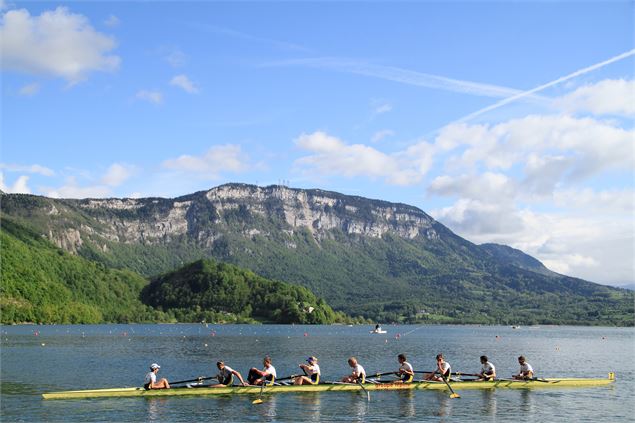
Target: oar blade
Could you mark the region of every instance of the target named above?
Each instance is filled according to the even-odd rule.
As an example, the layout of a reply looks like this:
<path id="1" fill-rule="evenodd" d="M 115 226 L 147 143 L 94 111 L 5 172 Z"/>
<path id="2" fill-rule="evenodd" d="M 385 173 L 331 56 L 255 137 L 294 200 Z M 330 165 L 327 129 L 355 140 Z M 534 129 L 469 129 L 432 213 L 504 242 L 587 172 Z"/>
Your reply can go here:
<path id="1" fill-rule="evenodd" d="M 251 403 L 254 404 L 259 404 L 263 403 L 263 400 L 260 398 L 259 398 L 255 400 Z"/>
<path id="2" fill-rule="evenodd" d="M 456 393 L 452 393 L 450 396 L 450 398 L 460 398 L 460 395 Z"/>

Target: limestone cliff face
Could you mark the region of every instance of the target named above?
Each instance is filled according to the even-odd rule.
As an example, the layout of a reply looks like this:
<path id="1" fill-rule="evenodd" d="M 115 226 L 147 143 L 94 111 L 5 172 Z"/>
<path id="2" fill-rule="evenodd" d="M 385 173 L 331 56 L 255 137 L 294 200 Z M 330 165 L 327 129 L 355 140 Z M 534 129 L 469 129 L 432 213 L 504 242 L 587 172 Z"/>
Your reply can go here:
<path id="1" fill-rule="evenodd" d="M 535 319 L 537 305 L 548 305 L 550 316 L 561 322 L 561 310 L 571 310 L 571 304 L 579 303 L 584 313 L 591 309 L 598 316 L 615 313 L 614 292 L 607 292 L 605 287 L 550 272 L 538 261 L 506 246 L 494 245 L 477 246 L 455 234 L 416 207 L 319 190 L 306 190 L 277 186 L 262 187 L 242 184 L 229 184 L 177 198 L 105 199 L 68 200 L 18 194 L 0 194 L 0 218 L 24 226 L 23 233 L 46 237 L 59 247 L 105 266 L 132 270 L 147 277 L 162 274 L 203 258 L 210 258 L 247 268 L 262 276 L 305 286 L 324 298 L 335 307 L 353 314 L 389 321 L 405 316 L 416 317 L 420 311 L 462 319 L 470 313 L 478 313 L 478 319 L 464 321 L 499 324 L 509 318 L 509 310 L 521 303 L 528 306 L 521 319 Z M 627 305 L 616 316 L 632 316 L 632 302 Z M 575 323 L 580 313 L 574 312 L 566 322 Z M 604 309 L 598 309 L 598 299 L 605 299 Z"/>
<path id="2" fill-rule="evenodd" d="M 271 235 L 258 224 L 264 220 L 282 223 L 284 232 L 290 235 L 299 230 L 308 230 L 318 242 L 335 229 L 347 234 L 378 238 L 386 234 L 391 234 L 408 239 L 419 237 L 436 240 L 439 236 L 433 227 L 434 219 L 415 207 L 344 195 L 327 191 L 294 189 L 282 186 L 263 187 L 240 184 L 227 184 L 209 190 L 174 199 L 147 198 L 143 199 L 90 199 L 76 201 L 75 207 L 92 218 L 94 224 L 83 224 L 79 227 L 61 230 L 50 229 L 47 235 L 56 245 L 73 252 L 82 245 L 84 236 L 93 239 L 97 236 L 110 241 L 124 243 L 159 244 L 168 243 L 175 238 L 188 237 L 203 248 L 210 247 L 228 228 L 228 215 L 240 221 L 242 236 Z M 61 212 L 53 204 L 48 213 L 53 221 Z"/>
<path id="3" fill-rule="evenodd" d="M 433 219 L 422 211 L 414 207 L 348 196 L 320 190 L 310 190 L 292 189 L 282 186 L 272 186 L 263 188 L 255 186 L 231 184 L 218 187 L 207 192 L 205 196 L 214 206 L 220 217 L 225 211 L 244 207 L 249 212 L 268 218 L 272 217 L 272 206 L 277 207 L 277 211 L 282 211 L 282 217 L 291 229 L 306 228 L 319 239 L 327 230 L 338 229 L 348 234 L 355 234 L 377 238 L 387 233 L 391 233 L 406 238 L 411 239 L 421 235 L 432 239 L 438 236 L 432 227 Z"/>
<path id="4" fill-rule="evenodd" d="M 140 243 L 149 244 L 170 241 L 171 237 L 186 234 L 188 226 L 186 217 L 191 201 L 183 201 L 160 199 L 118 199 L 92 200 L 81 201 L 79 207 L 95 218 L 100 223 L 95 227 L 91 228 L 91 232 L 101 236 L 111 241 L 129 243 Z"/>

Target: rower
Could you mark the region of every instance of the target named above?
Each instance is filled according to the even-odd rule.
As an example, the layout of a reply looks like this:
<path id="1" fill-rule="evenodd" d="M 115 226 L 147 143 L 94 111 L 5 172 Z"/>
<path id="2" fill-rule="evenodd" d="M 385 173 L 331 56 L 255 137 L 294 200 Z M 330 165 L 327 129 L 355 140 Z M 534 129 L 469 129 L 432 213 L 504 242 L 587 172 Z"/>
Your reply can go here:
<path id="1" fill-rule="evenodd" d="M 254 385 L 261 385 L 264 383 L 273 384 L 277 376 L 275 368 L 272 364 L 272 359 L 268 356 L 264 356 L 263 363 L 264 367 L 262 371 L 254 367 L 249 370 L 248 379 L 249 384 Z"/>
<path id="2" fill-rule="evenodd" d="M 305 374 L 304 376 L 299 376 L 294 379 L 294 385 L 311 384 L 315 385 L 319 383 L 320 375 L 321 374 L 319 365 L 318 364 L 318 360 L 315 356 L 311 356 L 306 359 L 308 364 L 298 364 Z"/>
<path id="3" fill-rule="evenodd" d="M 482 366 L 480 373 L 478 373 L 479 380 L 488 380 L 490 381 L 496 379 L 496 374 L 495 367 L 492 363 L 488 361 L 488 357 L 484 355 L 479 358 Z"/>
<path id="4" fill-rule="evenodd" d="M 150 371 L 146 374 L 144 382 L 144 389 L 148 390 L 153 389 L 169 389 L 170 387 L 167 379 L 163 378 L 157 382 L 157 374 L 160 368 L 159 364 L 153 363 L 150 367 Z"/>
<path id="5" fill-rule="evenodd" d="M 348 360 L 348 364 L 353 370 L 351 374 L 344 377 L 340 380 L 344 383 L 364 383 L 366 375 L 364 368 L 360 365 L 355 357 L 350 357 Z"/>
<path id="6" fill-rule="evenodd" d="M 445 361 L 442 354 L 438 354 L 436 357 L 437 365 L 437 369 L 433 372 L 429 374 L 425 378 L 425 380 L 441 381 L 445 380 L 449 380 L 451 373 L 451 367 L 449 363 Z M 437 372 L 440 376 L 436 376 Z"/>
<path id="7" fill-rule="evenodd" d="M 401 378 L 395 383 L 408 383 L 412 382 L 414 374 L 413 368 L 411 364 L 407 362 L 407 358 L 406 358 L 405 354 L 399 354 L 397 358 L 400 365 L 399 370 L 395 373 Z"/>
<path id="8" fill-rule="evenodd" d="M 214 385 L 210 385 L 210 387 L 224 387 L 233 385 L 233 379 L 235 375 L 239 379 L 242 386 L 246 386 L 248 385 L 243 379 L 242 375 L 237 371 L 228 366 L 222 361 L 217 361 L 217 367 L 219 371 L 217 377 L 219 383 Z"/>
<path id="9" fill-rule="evenodd" d="M 517 358 L 520 365 L 520 369 L 519 373 L 512 376 L 513 379 L 520 380 L 528 380 L 534 378 L 534 371 L 531 365 L 527 363 L 525 357 L 521 355 Z"/>

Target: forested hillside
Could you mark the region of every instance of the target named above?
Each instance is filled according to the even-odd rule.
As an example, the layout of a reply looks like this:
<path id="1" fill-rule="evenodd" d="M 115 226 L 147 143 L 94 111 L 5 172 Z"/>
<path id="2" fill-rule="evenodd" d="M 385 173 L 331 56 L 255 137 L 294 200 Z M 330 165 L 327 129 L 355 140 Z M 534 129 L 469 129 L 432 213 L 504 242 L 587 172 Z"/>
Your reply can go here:
<path id="1" fill-rule="evenodd" d="M 5 216 L 2 220 L 0 235 L 1 272 L 0 299 L 2 323 L 34 322 L 39 323 L 86 323 L 159 321 L 168 319 L 167 315 L 158 312 L 140 302 L 139 293 L 148 281 L 133 271 L 109 269 L 102 264 L 78 257 L 53 246 L 50 242 L 26 227 L 18 224 Z"/>
<path id="2" fill-rule="evenodd" d="M 458 236 L 421 210 L 408 205 L 345 195 L 329 191 L 293 189 L 282 186 L 261 187 L 242 184 L 227 184 L 212 189 L 172 199 L 159 198 L 87 199 L 79 200 L 55 199 L 30 195 L 2 195 L 2 213 L 15 221 L 33 228 L 36 232 L 64 250 L 111 268 L 137 272 L 147 278 L 170 272 L 196 260 L 208 258 L 246 268 L 263 277 L 306 287 L 337 310 L 353 316 L 380 321 L 449 323 L 516 324 L 579 324 L 634 325 L 634 293 L 555 273 L 521 251 L 495 244 L 476 245 Z"/>
<path id="3" fill-rule="evenodd" d="M 104 264 L 73 255 L 55 246 L 29 228 L 4 217 L 0 233 L 1 272 L 0 285 L 1 323 L 42 323 L 171 322 L 252 322 L 263 321 L 281 323 L 330 323 L 348 318 L 343 314 L 334 312 L 328 305 L 305 288 L 263 278 L 235 266 L 202 261 L 188 265 L 181 269 L 158 278 L 149 285 L 147 279 L 132 271 L 107 268 Z"/>
<path id="4" fill-rule="evenodd" d="M 253 273 L 229 264 L 215 262 L 211 260 L 200 260 L 177 270 L 158 277 L 143 289 L 142 294 L 143 301 L 154 307 L 174 313 L 182 320 L 197 321 L 219 321 L 223 315 L 232 314 L 246 319 L 250 318 L 277 323 L 301 323 L 306 324 L 327 323 L 346 320 L 346 315 L 336 314 L 323 300 L 319 299 L 306 288 L 277 281 L 268 280 Z"/>

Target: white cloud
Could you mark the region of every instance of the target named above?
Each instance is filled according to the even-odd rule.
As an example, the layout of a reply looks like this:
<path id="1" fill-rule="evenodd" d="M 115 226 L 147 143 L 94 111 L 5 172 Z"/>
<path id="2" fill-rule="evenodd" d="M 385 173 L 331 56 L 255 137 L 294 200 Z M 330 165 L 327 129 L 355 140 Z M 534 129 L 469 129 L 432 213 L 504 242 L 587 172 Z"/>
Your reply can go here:
<path id="1" fill-rule="evenodd" d="M 41 187 L 40 189 L 45 195 L 55 198 L 98 198 L 111 197 L 113 194 L 113 188 L 119 187 L 137 171 L 136 167 L 130 165 L 118 163 L 112 163 L 100 177 L 95 177 L 89 172 L 76 169 L 72 170 L 74 175 L 66 177 L 62 186 L 58 187 Z M 79 182 L 76 174 L 83 180 L 87 181 L 87 185 Z"/>
<path id="2" fill-rule="evenodd" d="M 101 183 L 112 187 L 116 187 L 120 185 L 133 175 L 135 171 L 134 167 L 117 163 L 113 163 L 108 169 L 105 174 L 101 179 Z"/>
<path id="3" fill-rule="evenodd" d="M 118 68 L 121 59 L 117 56 L 109 54 L 115 47 L 115 39 L 94 30 L 85 16 L 71 13 L 63 6 L 51 11 L 46 11 L 38 16 L 31 16 L 26 9 L 10 10 L 4 13 L 0 30 L 0 50 L 2 54 L 2 68 L 30 73 L 59 76 L 73 83 L 83 80 L 90 71 L 112 71 Z"/>
<path id="4" fill-rule="evenodd" d="M 585 210 L 589 212 L 600 212 L 606 214 L 633 214 L 635 211 L 635 190 L 631 189 L 614 189 L 595 191 L 589 188 L 575 189 L 559 190 L 554 192 L 554 204 L 562 209 L 579 210 Z"/>
<path id="5" fill-rule="evenodd" d="M 594 84 L 583 86 L 564 96 L 554 100 L 554 104 L 568 112 L 589 112 L 596 115 L 602 115 L 609 114 L 618 115 L 635 116 L 635 80 L 629 80 L 619 79 L 617 80 L 607 79 Z"/>
<path id="6" fill-rule="evenodd" d="M 522 233 L 524 225 L 523 220 L 516 211 L 512 203 L 507 201 L 501 202 L 476 200 L 472 199 L 460 199 L 451 206 L 436 210 L 429 211 L 431 215 L 457 233 L 474 242 L 480 243 L 485 242 L 499 242 L 509 244 L 509 240 Z M 504 241 L 500 240 L 504 235 Z"/>
<path id="7" fill-rule="evenodd" d="M 104 21 L 104 25 L 111 28 L 116 27 L 120 25 L 120 19 L 116 16 L 112 14 Z"/>
<path id="8" fill-rule="evenodd" d="M 436 175 L 427 188 L 428 195 L 456 198 L 449 206 L 433 210 L 431 214 L 460 235 L 476 243 L 495 242 L 510 245 L 537 258 L 554 271 L 602 283 L 621 284 L 635 280 L 633 259 L 635 242 L 633 221 L 635 196 L 632 186 L 635 153 L 633 149 L 634 130 L 619 127 L 619 121 L 578 118 L 569 115 L 529 116 L 492 125 L 456 123 L 443 128 L 435 140 L 436 157 L 444 159 L 443 173 Z M 593 189 L 585 185 L 590 183 L 599 188 Z"/>
<path id="9" fill-rule="evenodd" d="M 22 96 L 32 96 L 38 93 L 40 89 L 40 87 L 39 83 L 35 82 L 23 86 L 19 89 L 18 93 Z"/>
<path id="10" fill-rule="evenodd" d="M 31 165 L 22 165 L 14 164 L 0 163 L 0 169 L 4 169 L 10 172 L 21 172 L 34 173 L 39 174 L 45 176 L 51 176 L 56 175 L 54 171 L 46 167 L 37 164 Z"/>
<path id="11" fill-rule="evenodd" d="M 445 175 L 434 178 L 428 188 L 428 193 L 443 196 L 454 196 L 462 198 L 474 199 L 480 201 L 489 201 L 498 202 L 503 200 L 508 201 L 515 197 L 518 188 L 516 183 L 506 175 L 501 173 L 486 172 L 479 175 L 478 174 L 462 175 L 458 177 L 453 177 Z"/>
<path id="12" fill-rule="evenodd" d="M 388 184 L 403 185 L 408 185 L 420 182 L 423 177 L 427 172 L 432 162 L 433 149 L 429 144 L 422 142 L 412 145 L 405 150 L 390 154 L 384 153 L 371 147 L 361 144 L 355 144 L 349 145 L 337 138 L 320 131 L 309 134 L 302 134 L 294 141 L 297 146 L 312 153 L 295 161 L 295 166 L 306 173 L 315 174 L 319 177 L 324 176 L 343 176 L 347 177 L 366 176 L 373 178 L 383 178 Z"/>
<path id="13" fill-rule="evenodd" d="M 211 178 L 217 178 L 221 172 L 230 172 L 237 173 L 245 171 L 249 168 L 249 159 L 239 145 L 228 144 L 215 146 L 211 148 L 201 156 L 182 155 L 174 159 L 169 159 L 163 162 L 163 167 L 169 169 L 186 172 L 199 174 Z"/>
<path id="14" fill-rule="evenodd" d="M 633 142 L 635 131 L 622 129 L 610 123 L 588 118 L 580 119 L 569 116 L 545 116 L 531 115 L 524 118 L 511 120 L 497 125 L 469 125 L 462 123 L 450 125 L 442 130 L 436 142 L 440 149 L 454 150 L 458 153 L 451 157 L 446 164 L 449 169 L 472 169 L 482 166 L 491 170 L 507 170 L 516 165 L 523 165 L 526 177 L 525 185 L 535 190 L 537 194 L 543 194 L 553 188 L 558 182 L 584 179 L 608 169 L 632 169 L 635 164 L 635 154 L 633 150 Z"/>
<path id="15" fill-rule="evenodd" d="M 99 185 L 79 186 L 75 177 L 68 177 L 65 182 L 65 185 L 57 188 L 43 188 L 46 195 L 53 198 L 102 198 L 111 196 L 112 193 L 110 187 Z"/>
<path id="16" fill-rule="evenodd" d="M 5 185 L 4 178 L 4 174 L 0 171 L 0 190 L 6 193 L 18 193 L 29 194 L 32 192 L 28 186 L 29 176 L 25 175 L 20 175 L 11 187 Z"/>
<path id="17" fill-rule="evenodd" d="M 388 103 L 389 102 L 374 101 L 372 105 L 373 107 L 373 113 L 374 115 L 378 115 L 390 112 L 393 108 L 392 104 Z"/>
<path id="18" fill-rule="evenodd" d="M 175 76 L 170 80 L 170 85 L 176 86 L 181 88 L 185 91 L 191 94 L 199 93 L 198 87 L 184 74 L 179 75 Z"/>
<path id="19" fill-rule="evenodd" d="M 429 212 L 433 216 L 458 234 L 476 243 L 493 242 L 509 245 L 539 259 L 549 268 L 557 272 L 597 282 L 609 284 L 620 284 L 633 281 L 635 277 L 633 260 L 635 240 L 632 230 L 624 230 L 632 227 L 632 214 L 617 216 L 607 216 L 603 213 L 583 213 L 579 216 L 555 212 L 537 212 L 526 209 L 519 209 L 510 202 L 497 203 L 493 202 L 482 203 L 475 200 L 460 199 L 452 206 Z"/>
<path id="20" fill-rule="evenodd" d="M 136 99 L 151 102 L 149 103 L 160 104 L 163 102 L 163 96 L 161 92 L 157 91 L 143 90 L 139 90 L 135 96 Z"/>
<path id="21" fill-rule="evenodd" d="M 187 62 L 187 55 L 178 48 L 172 48 L 168 53 L 164 55 L 164 58 L 171 66 L 176 68 L 184 66 Z"/>
<path id="22" fill-rule="evenodd" d="M 374 143 L 376 143 L 387 137 L 394 136 L 395 132 L 391 130 L 387 129 L 383 130 L 381 130 L 376 132 L 372 135 L 371 140 Z"/>
<path id="23" fill-rule="evenodd" d="M 572 269 L 578 267 L 596 267 L 600 264 L 596 260 L 591 257 L 583 256 L 579 254 L 560 254 L 556 260 L 548 259 L 543 260 L 543 264 L 550 269 L 561 274 L 571 274 Z"/>

